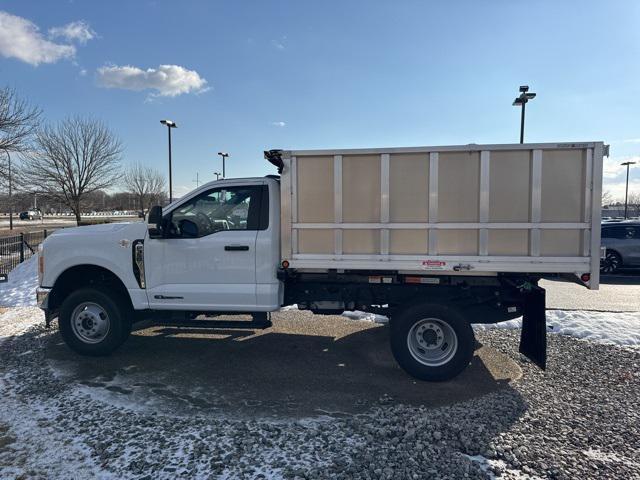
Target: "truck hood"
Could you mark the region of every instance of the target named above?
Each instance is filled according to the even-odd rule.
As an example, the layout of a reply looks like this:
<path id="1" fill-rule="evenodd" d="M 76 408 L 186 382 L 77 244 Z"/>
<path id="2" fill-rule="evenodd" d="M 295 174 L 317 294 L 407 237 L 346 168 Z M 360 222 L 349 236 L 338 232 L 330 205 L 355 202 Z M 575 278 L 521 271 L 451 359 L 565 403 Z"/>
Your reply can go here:
<path id="1" fill-rule="evenodd" d="M 123 235 L 130 233 L 143 233 L 146 229 L 146 224 L 143 222 L 124 222 L 122 223 L 114 223 L 93 225 L 60 229 L 54 232 L 55 237 L 64 236 L 79 236 L 102 235 L 107 235 L 119 233 Z"/>
<path id="2" fill-rule="evenodd" d="M 148 225 L 143 222 L 105 224 L 68 228 L 58 230 L 48 237 L 41 245 L 44 270 L 40 285 L 50 287 L 54 285 L 57 277 L 70 268 L 82 265 L 89 265 L 103 268 L 111 272 L 121 279 L 127 288 L 139 288 L 132 269 L 132 247 L 135 241 L 146 237 L 148 232 Z"/>

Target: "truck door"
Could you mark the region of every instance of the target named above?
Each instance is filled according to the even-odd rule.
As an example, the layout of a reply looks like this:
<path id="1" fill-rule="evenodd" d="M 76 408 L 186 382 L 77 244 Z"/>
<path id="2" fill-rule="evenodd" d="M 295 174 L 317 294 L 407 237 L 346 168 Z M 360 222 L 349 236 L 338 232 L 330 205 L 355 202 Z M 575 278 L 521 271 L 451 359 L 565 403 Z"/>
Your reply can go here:
<path id="1" fill-rule="evenodd" d="M 262 184 L 221 186 L 209 189 L 182 203 L 163 217 L 162 226 L 163 238 L 148 238 L 145 242 L 145 271 L 148 301 L 151 308 L 182 310 L 218 311 L 223 310 L 250 311 L 256 306 L 256 238 L 259 227 Z"/>

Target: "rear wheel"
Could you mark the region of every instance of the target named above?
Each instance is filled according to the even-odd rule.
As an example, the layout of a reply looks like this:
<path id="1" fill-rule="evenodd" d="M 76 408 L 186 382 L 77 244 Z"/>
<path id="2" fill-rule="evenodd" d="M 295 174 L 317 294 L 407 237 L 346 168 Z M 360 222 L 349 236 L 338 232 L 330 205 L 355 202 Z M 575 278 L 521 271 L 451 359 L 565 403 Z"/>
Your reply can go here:
<path id="1" fill-rule="evenodd" d="M 392 351 L 397 362 L 407 373 L 421 380 L 434 381 L 444 381 L 453 378 L 465 369 L 472 359 L 475 345 L 475 338 L 470 324 L 461 314 L 445 305 L 432 304 L 413 307 L 392 318 L 390 324 L 390 338 Z"/>
<path id="2" fill-rule="evenodd" d="M 601 261 L 601 265 L 600 270 L 602 273 L 611 274 L 616 273 L 622 265 L 622 261 L 621 257 L 617 252 L 608 250 L 606 253 L 606 257 Z"/>
<path id="3" fill-rule="evenodd" d="M 92 288 L 86 288 L 71 293 L 64 301 L 61 307 L 58 321 L 61 334 L 68 346 L 80 354 L 95 356 L 107 355 L 114 351 L 128 338 L 131 328 L 128 316 L 129 310 L 125 302 L 116 295 L 111 295 Z"/>

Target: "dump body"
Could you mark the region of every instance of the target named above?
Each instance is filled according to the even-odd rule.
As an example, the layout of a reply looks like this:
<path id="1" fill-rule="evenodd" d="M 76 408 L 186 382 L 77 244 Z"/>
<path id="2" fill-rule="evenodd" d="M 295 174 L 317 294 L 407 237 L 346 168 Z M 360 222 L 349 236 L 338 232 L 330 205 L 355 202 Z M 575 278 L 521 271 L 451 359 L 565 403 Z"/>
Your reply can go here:
<path id="1" fill-rule="evenodd" d="M 590 280 L 583 283 L 596 290 L 599 283 L 600 224 L 603 142 L 573 143 L 523 144 L 299 151 L 284 151 L 281 184 L 281 257 L 294 269 L 388 270 L 427 274 L 495 275 L 501 273 L 560 274 L 590 275 Z"/>

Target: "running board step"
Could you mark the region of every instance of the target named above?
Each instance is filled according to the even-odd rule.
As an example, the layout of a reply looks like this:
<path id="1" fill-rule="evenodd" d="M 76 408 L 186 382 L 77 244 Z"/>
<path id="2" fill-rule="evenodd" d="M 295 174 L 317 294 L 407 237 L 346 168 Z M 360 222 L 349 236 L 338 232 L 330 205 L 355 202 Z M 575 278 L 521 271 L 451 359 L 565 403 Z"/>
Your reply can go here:
<path id="1" fill-rule="evenodd" d="M 269 320 L 249 321 L 219 320 L 176 320 L 168 320 L 154 321 L 155 324 L 163 326 L 170 326 L 185 327 L 209 329 L 266 329 L 271 327 L 273 323 Z"/>

